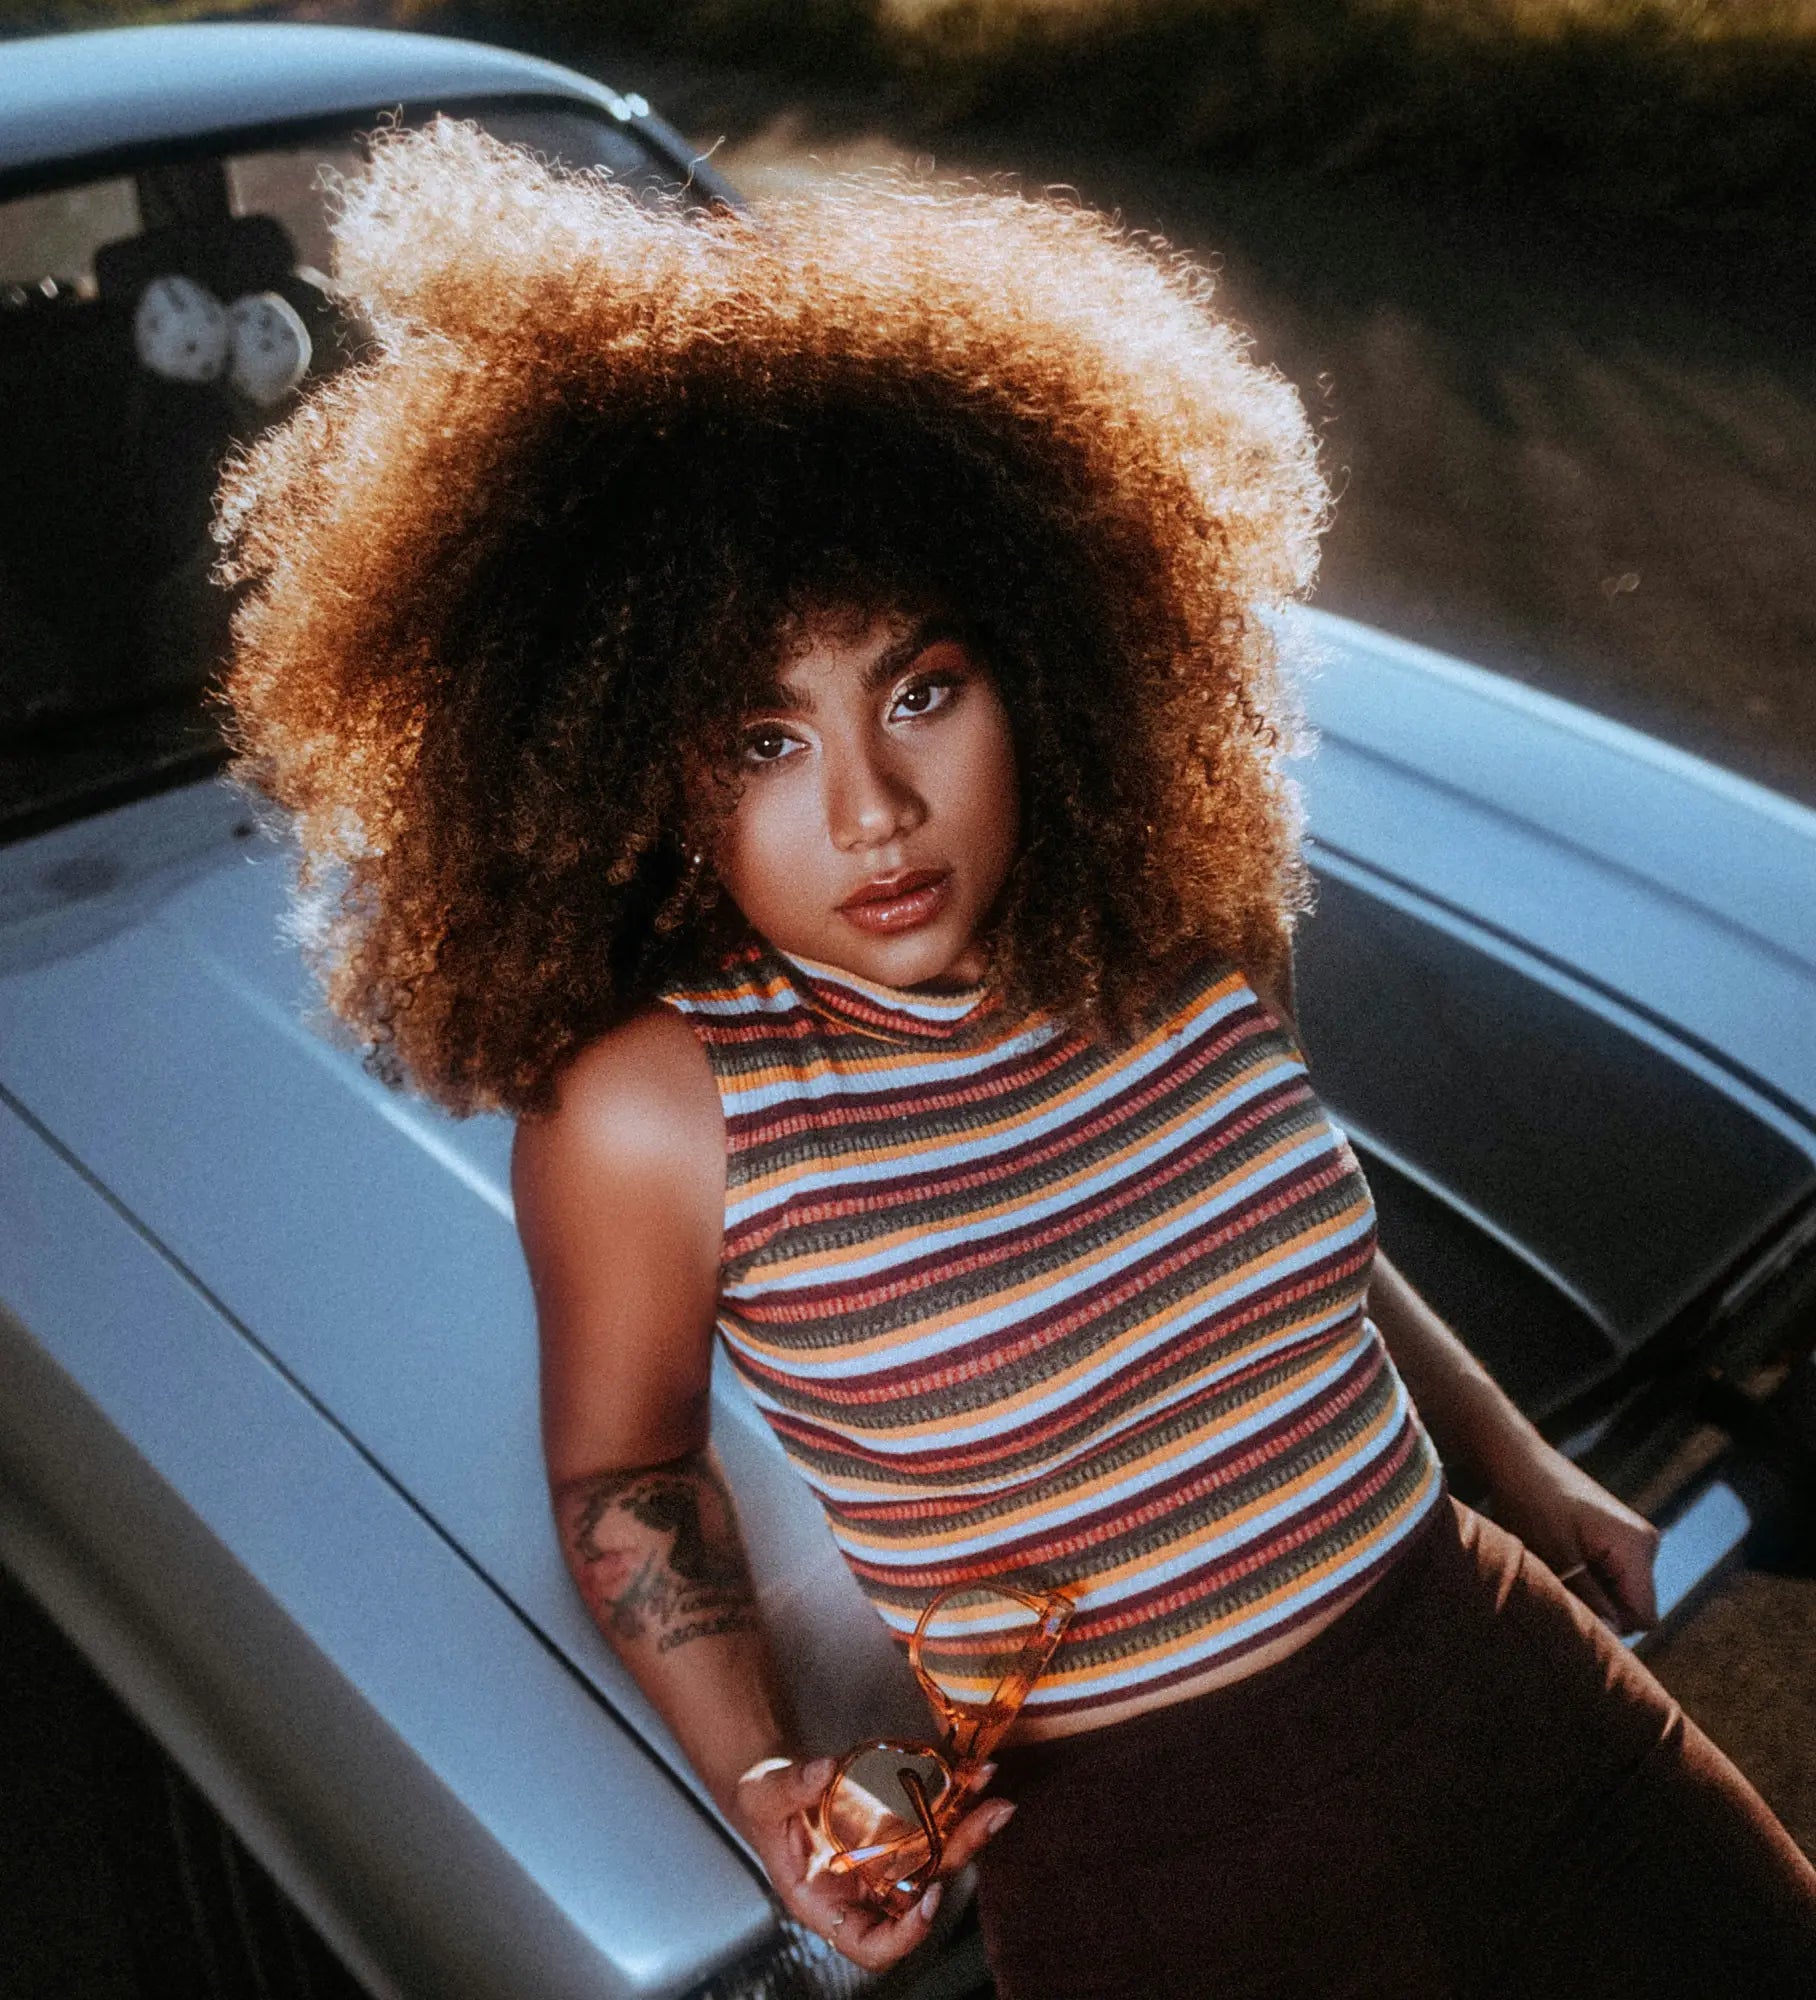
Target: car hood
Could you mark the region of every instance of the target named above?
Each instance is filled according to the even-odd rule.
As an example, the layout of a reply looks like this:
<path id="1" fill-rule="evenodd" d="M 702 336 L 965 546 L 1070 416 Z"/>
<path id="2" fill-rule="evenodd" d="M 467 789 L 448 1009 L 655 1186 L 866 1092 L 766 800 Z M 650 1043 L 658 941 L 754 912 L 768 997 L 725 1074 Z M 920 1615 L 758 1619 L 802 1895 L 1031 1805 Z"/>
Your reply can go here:
<path id="1" fill-rule="evenodd" d="M 1685 1048 L 1707 1052 L 1807 1130 L 1816 1126 L 1816 811 L 1634 730 L 1503 677 L 1329 614 L 1302 612 L 1289 622 L 1309 645 L 1308 710 L 1320 738 L 1315 756 L 1294 767 L 1305 788 L 1317 867 L 1320 853 L 1364 865 L 1380 880 L 1515 944 L 1625 1008 L 1657 1020 Z"/>
<path id="2" fill-rule="evenodd" d="M 246 822 L 244 800 L 213 780 L 130 805 L 0 851 L 0 1092 L 80 1166 L 558 1649 L 695 1792 L 700 1789 L 662 1724 L 592 1627 L 559 1557 L 540 1471 L 534 1307 L 514 1232 L 507 1177 L 512 1125 L 500 1116 L 457 1121 L 380 1085 L 320 1028 L 315 995 L 283 927 L 290 858 Z M 729 1370 L 716 1377 L 715 1438 L 745 1518 L 764 1609 L 813 1738 L 835 1749 L 864 1734 L 926 1728 L 926 1711 L 901 1659 L 836 1553 L 822 1518 Z"/>
<path id="3" fill-rule="evenodd" d="M 32 168 L 59 168 L 85 158 L 367 111 L 377 105 L 536 95 L 585 103 L 629 124 L 641 109 L 570 69 L 511 50 L 451 37 L 316 23 L 233 22 L 164 24 L 63 33 L 12 41 L 0 71 L 0 175 Z"/>

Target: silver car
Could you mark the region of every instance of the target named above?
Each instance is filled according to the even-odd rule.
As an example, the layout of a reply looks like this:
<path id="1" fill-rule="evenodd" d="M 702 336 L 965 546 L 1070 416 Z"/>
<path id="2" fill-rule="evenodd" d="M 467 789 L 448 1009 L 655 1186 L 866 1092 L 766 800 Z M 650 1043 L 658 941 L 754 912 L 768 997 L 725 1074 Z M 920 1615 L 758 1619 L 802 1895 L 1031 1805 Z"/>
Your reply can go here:
<path id="1" fill-rule="evenodd" d="M 224 26 L 130 30 L 8 45 L 0 62 L 0 436 L 12 478 L 0 528 L 0 1559 L 158 1740 L 367 1994 L 413 2000 L 640 2000 L 856 1992 L 863 1976 L 783 1920 L 759 1872 L 585 1613 L 555 1544 L 538 1446 L 535 1319 L 508 1198 L 509 1122 L 454 1119 L 380 1085 L 327 1033 L 284 923 L 291 857 L 253 828 L 200 699 L 225 632 L 205 525 L 219 455 L 358 347 L 328 288 L 318 166 L 356 164 L 359 131 L 448 109 L 567 161 L 734 199 L 647 106 L 556 66 L 466 42 L 341 28 Z M 1364 1161 L 1394 1257 L 1556 1439 L 1662 1521 L 1661 1598 L 1678 1605 L 1739 1543 L 1759 1496 L 1727 1462 L 1680 1449 L 1720 1402 L 1795 1391 L 1816 1327 L 1816 814 L 1568 704 L 1342 620 L 1306 613 L 1293 634 L 1323 656 L 1309 689 L 1322 746 L 1302 767 L 1322 901 L 1300 935 L 1299 1012 L 1323 1095 Z M 929 1724 L 907 1672 L 761 1420 L 721 1366 L 713 1425 L 746 1526 L 766 1618 L 817 1748 Z M 214 322 L 168 282 L 165 333 L 147 338 L 148 293 L 176 276 L 226 305 L 273 294 L 305 330 L 288 384 L 185 359 L 180 334 Z M 987 1989 L 974 1919 L 952 1896 L 935 1941 L 875 1992 L 951 2000 Z"/>

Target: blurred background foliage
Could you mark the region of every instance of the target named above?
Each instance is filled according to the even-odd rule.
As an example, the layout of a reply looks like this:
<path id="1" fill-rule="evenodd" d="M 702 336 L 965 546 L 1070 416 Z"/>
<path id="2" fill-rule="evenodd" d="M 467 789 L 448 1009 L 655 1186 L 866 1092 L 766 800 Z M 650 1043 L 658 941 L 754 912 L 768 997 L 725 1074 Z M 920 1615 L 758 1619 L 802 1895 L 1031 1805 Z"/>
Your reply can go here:
<path id="1" fill-rule="evenodd" d="M 879 90 L 923 131 L 1022 124 L 1195 162 L 1475 186 L 1709 228 L 1807 231 L 1816 202 L 1816 0 L 313 0 L 290 6 L 239 0 L 0 0 L 0 29 L 13 34 L 125 21 L 233 16 L 357 19 L 500 40 L 572 61 L 629 48 Z"/>

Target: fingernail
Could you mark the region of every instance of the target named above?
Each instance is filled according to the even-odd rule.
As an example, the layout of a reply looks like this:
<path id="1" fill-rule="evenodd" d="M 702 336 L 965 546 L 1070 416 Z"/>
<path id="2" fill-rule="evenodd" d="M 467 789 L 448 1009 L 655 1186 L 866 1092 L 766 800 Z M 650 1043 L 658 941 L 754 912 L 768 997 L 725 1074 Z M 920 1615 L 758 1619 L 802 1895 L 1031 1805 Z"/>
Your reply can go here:
<path id="1" fill-rule="evenodd" d="M 982 1790 L 992 1781 L 998 1770 L 997 1763 L 988 1761 L 979 1766 L 974 1783 L 976 1789 Z"/>
<path id="2" fill-rule="evenodd" d="M 1017 1809 L 1016 1802 L 1006 1801 L 998 1805 L 994 1812 L 991 1824 L 991 1833 L 999 1833 L 1007 1825 Z"/>
<path id="3" fill-rule="evenodd" d="M 943 1891 L 943 1885 L 939 1882 L 935 1882 L 928 1889 L 920 1900 L 918 1907 L 920 1916 L 926 1920 L 931 1920 L 939 1906 Z"/>
<path id="4" fill-rule="evenodd" d="M 822 1788 L 831 1781 L 836 1765 L 835 1760 L 831 1757 L 824 1757 L 814 1760 L 803 1767 L 802 1776 L 805 1782 L 817 1788 Z"/>

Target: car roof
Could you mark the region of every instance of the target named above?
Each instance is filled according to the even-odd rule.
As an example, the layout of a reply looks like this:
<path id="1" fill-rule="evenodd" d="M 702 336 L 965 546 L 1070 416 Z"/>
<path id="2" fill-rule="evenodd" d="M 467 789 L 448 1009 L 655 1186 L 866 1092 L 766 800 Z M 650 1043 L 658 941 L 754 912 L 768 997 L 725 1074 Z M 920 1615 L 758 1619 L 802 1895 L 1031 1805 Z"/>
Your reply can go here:
<path id="1" fill-rule="evenodd" d="M 302 23 L 206 23 L 143 26 L 36 37 L 0 44 L 0 177 L 203 137 L 213 137 L 370 111 L 379 106 L 504 97 L 567 99 L 602 111 L 623 124 L 649 125 L 647 106 L 561 65 L 503 48 L 461 39 L 396 31 Z"/>

